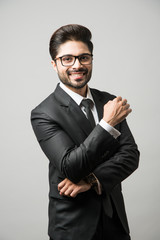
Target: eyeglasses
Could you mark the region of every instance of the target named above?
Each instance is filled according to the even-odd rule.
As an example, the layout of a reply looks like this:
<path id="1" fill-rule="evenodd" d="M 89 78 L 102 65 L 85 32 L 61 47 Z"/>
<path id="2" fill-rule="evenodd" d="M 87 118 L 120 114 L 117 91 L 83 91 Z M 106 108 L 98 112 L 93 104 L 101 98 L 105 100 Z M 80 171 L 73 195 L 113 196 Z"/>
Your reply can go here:
<path id="1" fill-rule="evenodd" d="M 93 59 L 93 55 L 91 54 L 82 54 L 78 56 L 69 55 L 65 55 L 54 59 L 56 61 L 58 59 L 59 59 L 61 60 L 61 64 L 66 67 L 71 66 L 73 66 L 77 58 L 78 58 L 79 62 L 83 65 L 89 65 L 91 64 Z"/>

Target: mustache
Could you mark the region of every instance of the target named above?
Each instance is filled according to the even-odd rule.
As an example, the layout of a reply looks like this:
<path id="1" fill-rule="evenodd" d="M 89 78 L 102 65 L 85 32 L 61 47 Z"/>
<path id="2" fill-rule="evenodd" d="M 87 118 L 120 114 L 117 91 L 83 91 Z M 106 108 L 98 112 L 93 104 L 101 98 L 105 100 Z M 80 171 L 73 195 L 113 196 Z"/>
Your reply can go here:
<path id="1" fill-rule="evenodd" d="M 73 70 L 68 70 L 67 73 L 69 74 L 79 72 L 88 73 L 88 69 L 82 67 L 82 68 L 77 69 Z"/>

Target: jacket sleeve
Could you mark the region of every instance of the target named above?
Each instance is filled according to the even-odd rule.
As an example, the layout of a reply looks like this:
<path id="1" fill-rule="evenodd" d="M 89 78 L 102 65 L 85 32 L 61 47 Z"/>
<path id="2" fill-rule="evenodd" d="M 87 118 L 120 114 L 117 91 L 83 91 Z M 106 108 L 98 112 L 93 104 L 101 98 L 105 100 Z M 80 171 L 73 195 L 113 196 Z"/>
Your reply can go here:
<path id="1" fill-rule="evenodd" d="M 120 129 L 121 135 L 118 139 L 119 143 L 119 146 L 115 153 L 110 156 L 107 156 L 105 161 L 97 167 L 94 171 L 94 173 L 102 185 L 102 189 L 103 188 L 105 192 L 109 194 L 116 185 L 120 183 L 125 179 L 138 168 L 139 160 L 139 152 L 137 148 L 137 146 L 130 130 L 127 124 L 126 120 L 125 119 L 120 125 Z"/>
<path id="2" fill-rule="evenodd" d="M 61 128 L 57 122 L 56 122 L 46 114 L 36 109 L 34 109 L 31 114 L 31 120 L 32 126 L 38 141 L 43 151 L 48 158 L 51 163 L 56 167 L 61 175 L 71 180 L 72 182 L 77 183 L 84 177 L 94 170 L 97 166 L 101 164 L 103 160 L 103 156 L 107 152 L 118 146 L 118 141 L 116 140 L 106 131 L 99 125 L 97 125 L 88 137 L 78 146 L 76 146 L 72 139 L 68 135 L 65 130 Z"/>

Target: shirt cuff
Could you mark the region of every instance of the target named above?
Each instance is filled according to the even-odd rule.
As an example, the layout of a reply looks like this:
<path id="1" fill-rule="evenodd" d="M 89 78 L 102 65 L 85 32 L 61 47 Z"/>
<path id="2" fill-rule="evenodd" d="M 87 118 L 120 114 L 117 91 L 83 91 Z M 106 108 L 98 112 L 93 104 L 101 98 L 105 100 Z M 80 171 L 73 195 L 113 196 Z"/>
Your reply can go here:
<path id="1" fill-rule="evenodd" d="M 101 120 L 99 123 L 99 125 L 111 134 L 115 139 L 118 138 L 119 135 L 120 137 L 121 133 L 119 131 L 110 125 L 102 119 Z"/>

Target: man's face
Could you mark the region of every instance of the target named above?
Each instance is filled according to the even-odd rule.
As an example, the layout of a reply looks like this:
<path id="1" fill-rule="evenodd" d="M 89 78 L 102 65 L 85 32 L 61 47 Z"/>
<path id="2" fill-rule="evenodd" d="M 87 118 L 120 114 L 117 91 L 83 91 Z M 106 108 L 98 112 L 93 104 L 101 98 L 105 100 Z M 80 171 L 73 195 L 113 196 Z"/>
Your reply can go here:
<path id="1" fill-rule="evenodd" d="M 61 64 L 61 60 L 57 57 L 65 56 L 63 55 L 69 55 L 78 56 L 82 54 L 91 54 L 86 44 L 80 41 L 68 41 L 65 43 L 60 45 L 60 47 L 58 53 L 56 57 L 56 64 L 53 60 L 52 63 L 61 81 L 68 87 L 74 91 L 81 89 L 86 86 L 86 85 L 89 81 L 91 77 L 92 69 L 92 63 L 88 65 L 82 65 L 77 58 L 73 66 L 64 66 Z"/>

